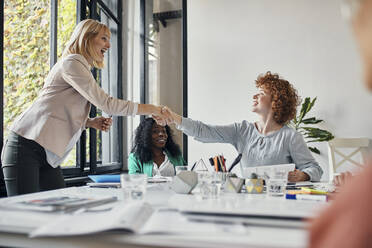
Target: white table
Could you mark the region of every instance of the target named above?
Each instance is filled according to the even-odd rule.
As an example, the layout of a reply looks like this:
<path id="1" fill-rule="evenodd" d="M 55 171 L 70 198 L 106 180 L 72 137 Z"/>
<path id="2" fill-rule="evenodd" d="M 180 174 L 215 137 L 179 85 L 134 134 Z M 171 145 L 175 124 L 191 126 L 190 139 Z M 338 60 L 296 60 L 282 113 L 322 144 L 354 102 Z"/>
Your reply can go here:
<path id="1" fill-rule="evenodd" d="M 25 214 L 19 213 L 14 216 L 14 211 L 0 210 L 0 246 L 13 247 L 121 247 L 170 247 L 306 247 L 307 241 L 307 233 L 305 229 L 294 226 L 290 227 L 286 223 L 273 226 L 270 219 L 257 222 L 243 218 L 228 216 L 233 213 L 248 214 L 262 214 L 269 211 L 283 215 L 293 212 L 293 216 L 301 216 L 306 217 L 313 216 L 318 209 L 318 204 L 290 200 L 269 198 L 264 195 L 232 194 L 225 194 L 215 200 L 202 200 L 193 195 L 179 195 L 172 192 L 166 184 L 155 184 L 149 186 L 145 200 L 155 208 L 162 209 L 152 220 L 159 228 L 159 234 L 130 234 L 123 232 L 109 232 L 69 237 L 29 238 L 26 233 L 53 218 L 44 214 Z M 76 194 L 113 195 L 122 200 L 121 189 L 115 189 L 80 187 L 74 187 L 53 191 L 36 193 L 20 197 L 39 197 L 43 195 L 55 195 L 72 193 Z M 222 217 L 224 221 L 216 221 L 214 215 L 207 216 L 199 215 L 184 215 L 182 211 L 199 211 L 203 212 L 212 210 L 216 213 L 224 213 L 228 215 Z M 302 227 L 302 222 L 294 221 L 298 224 Z M 125 204 L 120 201 L 115 204 Z M 9 224 L 13 225 L 12 229 Z M 263 209 L 261 213 L 259 209 Z"/>

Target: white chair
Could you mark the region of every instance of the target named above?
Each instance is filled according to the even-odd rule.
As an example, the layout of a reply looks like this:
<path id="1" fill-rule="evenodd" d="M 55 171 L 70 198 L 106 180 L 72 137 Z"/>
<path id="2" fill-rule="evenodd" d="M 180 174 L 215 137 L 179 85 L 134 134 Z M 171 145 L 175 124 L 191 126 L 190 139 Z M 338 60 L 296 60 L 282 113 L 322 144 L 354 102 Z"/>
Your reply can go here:
<path id="1" fill-rule="evenodd" d="M 337 169 L 346 162 L 349 162 L 348 165 L 351 169 L 357 167 L 362 167 L 366 162 L 368 152 L 369 142 L 370 142 L 368 138 L 335 138 L 328 142 L 328 147 L 329 169 L 329 178 L 331 182 L 334 177 L 335 173 L 337 173 Z M 360 154 L 362 159 L 362 163 L 356 161 L 354 158 L 359 155 Z M 343 159 L 336 163 L 336 155 L 337 155 Z M 350 148 L 354 150 L 350 153 Z M 346 154 L 346 148 L 349 155 Z"/>

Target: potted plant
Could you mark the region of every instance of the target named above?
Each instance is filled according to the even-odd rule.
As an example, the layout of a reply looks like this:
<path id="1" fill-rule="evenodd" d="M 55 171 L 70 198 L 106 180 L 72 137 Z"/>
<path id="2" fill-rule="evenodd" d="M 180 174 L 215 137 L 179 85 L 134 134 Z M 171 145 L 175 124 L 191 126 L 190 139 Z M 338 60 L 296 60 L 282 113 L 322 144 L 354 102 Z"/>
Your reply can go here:
<path id="1" fill-rule="evenodd" d="M 318 142 L 328 141 L 334 138 L 333 134 L 326 130 L 311 126 L 323 122 L 323 120 L 318 119 L 315 117 L 305 118 L 305 117 L 313 107 L 315 103 L 317 98 L 311 99 L 310 97 L 306 97 L 301 105 L 301 109 L 298 115 L 290 122 L 290 126 L 301 133 L 304 137 L 307 143 Z M 311 147 L 307 147 L 314 153 L 320 154 L 320 151 L 315 147 Z"/>

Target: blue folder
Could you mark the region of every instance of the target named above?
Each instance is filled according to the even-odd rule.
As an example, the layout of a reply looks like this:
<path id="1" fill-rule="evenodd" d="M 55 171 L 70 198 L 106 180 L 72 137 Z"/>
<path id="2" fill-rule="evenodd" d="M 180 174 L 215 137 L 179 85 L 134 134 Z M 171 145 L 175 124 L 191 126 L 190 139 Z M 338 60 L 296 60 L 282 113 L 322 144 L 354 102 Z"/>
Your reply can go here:
<path id="1" fill-rule="evenodd" d="M 116 182 L 120 183 L 120 176 L 119 174 L 117 175 L 88 175 L 88 177 L 92 180 L 97 183 L 101 183 Z"/>

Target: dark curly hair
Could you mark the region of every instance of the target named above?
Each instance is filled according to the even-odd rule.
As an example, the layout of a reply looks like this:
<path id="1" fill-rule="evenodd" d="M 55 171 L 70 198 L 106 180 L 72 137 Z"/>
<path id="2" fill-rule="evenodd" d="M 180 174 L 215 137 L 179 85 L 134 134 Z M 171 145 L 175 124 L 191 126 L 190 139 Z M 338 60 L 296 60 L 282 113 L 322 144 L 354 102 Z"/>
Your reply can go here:
<path id="1" fill-rule="evenodd" d="M 256 81 L 256 87 L 268 90 L 272 97 L 272 107 L 274 114 L 274 119 L 277 123 L 282 125 L 287 123 L 295 117 L 296 113 L 296 109 L 300 102 L 299 98 L 297 94 L 297 90 L 287 81 L 281 78 L 280 78 L 278 74 L 273 74 L 269 71 L 264 74 L 259 75 Z"/>
<path id="2" fill-rule="evenodd" d="M 142 163 L 148 162 L 152 160 L 152 127 L 157 122 L 152 118 L 145 118 L 140 124 L 135 131 L 135 135 L 134 144 L 131 152 L 135 154 Z M 164 149 L 166 150 L 174 157 L 181 155 L 180 147 L 174 142 L 173 138 L 173 134 L 169 126 L 167 124 L 165 127 L 168 137 L 166 144 Z"/>

